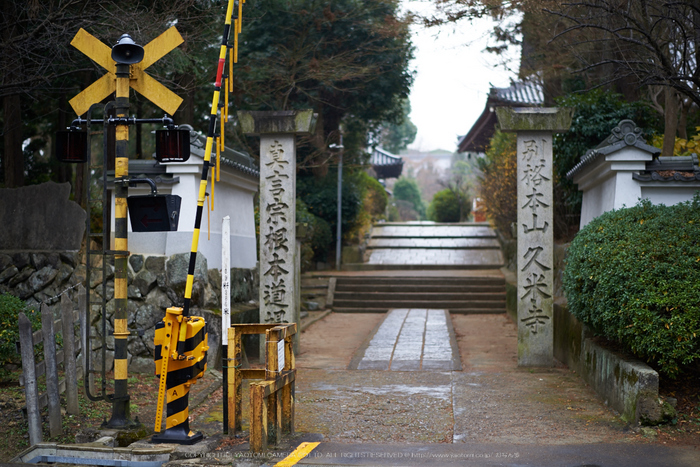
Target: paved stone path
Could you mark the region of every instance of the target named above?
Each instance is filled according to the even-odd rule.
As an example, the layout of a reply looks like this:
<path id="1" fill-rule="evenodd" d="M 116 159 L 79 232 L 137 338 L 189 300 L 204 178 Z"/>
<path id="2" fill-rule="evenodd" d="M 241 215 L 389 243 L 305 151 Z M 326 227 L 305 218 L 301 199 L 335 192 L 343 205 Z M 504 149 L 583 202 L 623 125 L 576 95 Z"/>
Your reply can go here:
<path id="1" fill-rule="evenodd" d="M 365 349 L 361 349 L 351 366 L 360 370 L 377 370 L 410 371 L 429 370 L 448 371 L 461 369 L 459 354 L 446 310 L 428 309 L 394 309 L 389 312 Z"/>

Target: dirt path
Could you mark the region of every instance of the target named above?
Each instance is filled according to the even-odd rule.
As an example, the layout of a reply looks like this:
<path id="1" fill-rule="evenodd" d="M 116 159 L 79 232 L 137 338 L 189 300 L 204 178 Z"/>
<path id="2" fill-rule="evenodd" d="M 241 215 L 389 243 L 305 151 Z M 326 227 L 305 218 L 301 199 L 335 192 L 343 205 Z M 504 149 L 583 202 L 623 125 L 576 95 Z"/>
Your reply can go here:
<path id="1" fill-rule="evenodd" d="M 355 442 L 468 442 L 534 444 L 571 444 L 609 442 L 649 442 L 647 438 L 629 429 L 597 397 L 576 374 L 563 367 L 539 370 L 519 369 L 516 363 L 516 328 L 506 315 L 453 315 L 452 320 L 462 360 L 463 372 L 402 372 L 351 370 L 346 369 L 354 354 L 382 321 L 384 315 L 368 314 L 331 314 L 302 333 L 301 351 L 297 361 L 299 372 L 297 383 L 297 431 L 322 433 L 328 441 Z"/>

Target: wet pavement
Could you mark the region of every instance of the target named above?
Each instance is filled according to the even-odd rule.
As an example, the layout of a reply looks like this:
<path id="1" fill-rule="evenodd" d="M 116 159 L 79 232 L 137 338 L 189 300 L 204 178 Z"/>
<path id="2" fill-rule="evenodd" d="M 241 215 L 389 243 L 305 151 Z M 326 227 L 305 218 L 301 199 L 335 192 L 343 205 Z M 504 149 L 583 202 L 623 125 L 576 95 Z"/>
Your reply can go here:
<path id="1" fill-rule="evenodd" d="M 301 445 L 308 452 L 283 465 L 403 466 L 426 465 L 451 466 L 700 466 L 700 446 L 673 447 L 662 445 L 621 421 L 576 374 L 562 365 L 541 370 L 517 367 L 517 327 L 505 314 L 451 315 L 438 307 L 390 309 L 387 313 L 326 314 L 301 334 L 301 350 L 297 357 L 295 434 L 263 455 L 249 453 L 247 439 L 221 436 L 220 391 L 214 394 L 214 407 L 195 416 L 191 427 L 202 431 L 219 446 L 197 455 L 194 450 L 168 465 L 276 465 Z M 430 270 L 386 268 L 381 274 L 399 277 L 444 277 L 468 275 L 500 276 L 501 251 L 489 246 L 494 239 L 493 231 L 486 225 L 443 226 L 418 223 L 409 225 L 386 225 L 375 227 L 370 248 L 370 263 L 434 267 Z M 243 409 L 245 431 L 249 412 L 247 391 L 244 386 Z M 342 271 L 335 275 L 377 275 L 376 271 Z M 462 269 L 439 270 L 440 265 L 462 265 Z"/>
<path id="2" fill-rule="evenodd" d="M 485 223 L 453 224 L 433 224 L 421 222 L 400 224 L 385 224 L 375 225 L 368 246 L 369 254 L 367 264 L 371 266 L 449 266 L 467 269 L 480 268 L 500 268 L 503 264 L 503 258 L 494 230 Z"/>
<path id="3" fill-rule="evenodd" d="M 365 349 L 359 352 L 360 358 L 356 365 L 351 362 L 350 369 L 369 370 L 413 371 L 424 370 L 459 370 L 461 367 L 453 333 L 448 325 L 449 315 L 445 310 L 423 309 L 394 309 L 389 312 Z"/>
<path id="4" fill-rule="evenodd" d="M 383 327 L 404 328 L 410 311 L 394 315 L 329 314 L 302 333 L 302 349 L 297 360 L 298 374 L 296 384 L 296 434 L 261 457 L 250 454 L 245 438 L 231 439 L 220 435 L 220 408 L 199 416 L 192 423 L 193 429 L 201 430 L 221 444 L 207 452 L 187 451 L 169 465 L 275 465 L 305 441 L 319 442 L 307 456 L 297 461 L 297 465 L 411 466 L 415 465 L 464 466 L 695 466 L 700 465 L 700 446 L 673 447 L 661 445 L 620 421 L 578 376 L 563 366 L 545 369 L 517 368 L 516 327 L 506 315 L 449 315 L 457 341 L 463 369 L 459 371 L 422 370 L 418 371 L 352 370 L 352 360 L 362 361 L 370 343 Z M 413 317 L 412 327 L 422 320 L 427 329 L 429 312 Z M 401 332 L 393 332 L 393 339 L 398 344 Z M 244 398 L 244 418 L 249 409 Z"/>

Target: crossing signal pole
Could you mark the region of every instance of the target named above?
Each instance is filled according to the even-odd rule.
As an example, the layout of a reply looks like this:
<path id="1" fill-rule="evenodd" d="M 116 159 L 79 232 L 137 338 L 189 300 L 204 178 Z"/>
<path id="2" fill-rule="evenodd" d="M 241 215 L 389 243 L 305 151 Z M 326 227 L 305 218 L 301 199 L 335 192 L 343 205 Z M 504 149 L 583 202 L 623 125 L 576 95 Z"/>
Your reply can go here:
<path id="1" fill-rule="evenodd" d="M 114 92 L 115 96 L 114 106 L 116 114 L 115 119 L 109 119 L 116 127 L 115 158 L 115 228 L 114 249 L 107 253 L 114 255 L 114 295 L 115 301 L 114 324 L 114 393 L 111 399 L 113 405 L 111 418 L 104 426 L 111 428 L 132 428 L 140 425 L 130 418 L 130 398 L 128 392 L 128 373 L 127 346 L 130 333 L 128 329 L 127 262 L 129 256 L 128 245 L 128 209 L 127 198 L 129 181 L 128 164 L 129 124 L 136 123 L 136 119 L 129 119 L 129 89 L 133 88 L 172 116 L 183 100 L 145 73 L 145 69 L 183 42 L 182 37 L 173 26 L 144 47 L 135 43 L 128 34 L 124 34 L 113 48 L 109 47 L 81 28 L 71 44 L 105 69 L 107 73 L 71 100 L 70 104 L 79 116 L 87 112 L 94 103 L 100 102 Z M 104 123 L 109 118 L 105 114 Z"/>
<path id="2" fill-rule="evenodd" d="M 128 184 L 123 181 L 128 178 L 128 151 L 129 128 L 127 124 L 117 124 L 116 129 L 115 156 L 115 265 L 114 294 L 115 302 L 114 325 L 114 392 L 112 418 L 107 422 L 106 427 L 117 428 L 127 427 L 137 424 L 130 419 L 130 400 L 127 387 L 128 370 L 127 347 L 129 333 L 127 322 L 128 299 L 127 294 L 127 262 L 129 254 L 128 249 L 127 202 Z M 115 109 L 117 121 L 128 118 L 130 65 L 141 62 L 144 53 L 142 48 L 134 43 L 126 33 L 113 48 L 111 55 L 116 63 L 116 90 Z"/>

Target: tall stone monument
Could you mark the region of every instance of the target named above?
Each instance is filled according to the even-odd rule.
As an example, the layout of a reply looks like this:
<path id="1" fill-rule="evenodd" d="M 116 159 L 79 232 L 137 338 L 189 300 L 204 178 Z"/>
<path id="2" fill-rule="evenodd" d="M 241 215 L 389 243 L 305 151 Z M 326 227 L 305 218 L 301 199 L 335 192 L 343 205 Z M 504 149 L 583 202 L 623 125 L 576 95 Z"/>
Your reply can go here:
<path id="1" fill-rule="evenodd" d="M 517 132 L 517 283 L 518 365 L 545 367 L 553 365 L 553 166 L 552 133 L 568 131 L 574 109 L 566 108 L 502 108 L 496 109 L 501 131 Z"/>
<path id="2" fill-rule="evenodd" d="M 313 133 L 315 122 L 315 117 L 312 110 L 299 111 L 238 111 L 238 119 L 246 136 L 260 136 L 260 256 L 259 260 L 260 288 L 260 323 L 300 323 L 298 296 L 296 292 L 297 275 L 296 221 L 296 136 Z"/>

